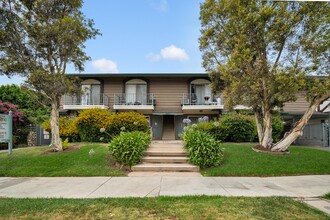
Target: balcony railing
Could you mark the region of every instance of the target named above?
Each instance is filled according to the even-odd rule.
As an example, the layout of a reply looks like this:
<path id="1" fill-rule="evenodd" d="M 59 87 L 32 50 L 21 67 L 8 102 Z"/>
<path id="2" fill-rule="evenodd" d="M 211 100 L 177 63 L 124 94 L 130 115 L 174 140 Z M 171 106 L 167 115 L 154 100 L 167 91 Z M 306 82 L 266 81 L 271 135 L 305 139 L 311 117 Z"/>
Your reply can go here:
<path id="1" fill-rule="evenodd" d="M 182 110 L 190 110 L 197 109 L 195 110 L 202 109 L 223 109 L 223 106 L 221 98 L 216 98 L 211 95 L 206 95 L 204 96 L 198 95 L 194 93 L 189 93 L 191 94 L 183 94 L 182 101 Z"/>
<path id="2" fill-rule="evenodd" d="M 147 94 L 129 93 L 116 93 L 118 94 L 114 94 L 114 109 L 140 109 L 153 110 L 155 105 L 156 105 L 156 100 L 154 99 L 154 95 L 151 93 Z"/>
<path id="3" fill-rule="evenodd" d="M 63 108 L 66 109 L 83 109 L 97 107 L 104 108 L 108 108 L 109 104 L 109 100 L 108 96 L 102 93 L 101 94 L 95 95 L 86 94 L 78 95 L 64 95 L 64 103 Z"/>

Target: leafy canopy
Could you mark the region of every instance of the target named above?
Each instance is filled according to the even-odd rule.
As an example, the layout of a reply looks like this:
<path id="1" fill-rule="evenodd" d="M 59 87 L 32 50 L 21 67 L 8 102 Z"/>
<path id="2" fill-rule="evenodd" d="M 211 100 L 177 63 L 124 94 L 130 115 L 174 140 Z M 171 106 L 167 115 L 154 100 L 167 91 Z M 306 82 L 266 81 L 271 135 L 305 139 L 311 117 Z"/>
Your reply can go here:
<path id="1" fill-rule="evenodd" d="M 212 89 L 222 91 L 229 107 L 238 104 L 244 104 L 255 109 L 281 107 L 285 101 L 296 101 L 296 95 L 299 90 L 308 90 L 307 98 L 312 101 L 329 88 L 329 81 L 322 81 L 308 77 L 315 74 L 328 76 L 329 72 L 330 20 L 330 2 L 281 2 L 256 0 L 250 1 L 207 0 L 201 6 L 200 20 L 202 25 L 200 41 L 200 46 L 203 56 L 203 65 L 210 74 L 212 81 Z"/>

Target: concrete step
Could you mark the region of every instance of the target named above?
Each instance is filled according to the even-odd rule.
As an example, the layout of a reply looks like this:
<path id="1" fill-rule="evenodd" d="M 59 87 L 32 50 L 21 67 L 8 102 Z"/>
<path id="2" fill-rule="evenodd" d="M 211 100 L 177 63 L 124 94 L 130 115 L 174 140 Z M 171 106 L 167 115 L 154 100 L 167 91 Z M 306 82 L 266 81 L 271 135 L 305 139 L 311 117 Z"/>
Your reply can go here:
<path id="1" fill-rule="evenodd" d="M 188 156 L 188 153 L 187 152 L 178 150 L 179 151 L 168 151 L 152 150 L 149 150 L 145 151 L 145 156 L 160 156 L 164 157 L 167 156 L 171 157 L 174 156 L 183 157 Z"/>
<path id="2" fill-rule="evenodd" d="M 135 172 L 146 172 L 144 171 L 153 172 L 197 172 L 199 171 L 199 167 L 189 164 L 172 164 L 168 163 L 170 164 L 139 164 L 135 166 L 132 167 L 132 171 Z"/>
<path id="3" fill-rule="evenodd" d="M 143 164 L 144 163 L 186 163 L 188 162 L 188 158 L 187 157 L 183 157 L 167 156 L 147 156 L 142 159 Z"/>
<path id="4" fill-rule="evenodd" d="M 202 177 L 202 175 L 198 172 L 168 172 L 162 171 L 164 172 L 157 172 L 147 171 L 145 172 L 134 172 L 128 173 L 128 176 L 131 177 L 147 177 L 162 176 L 179 177 Z"/>

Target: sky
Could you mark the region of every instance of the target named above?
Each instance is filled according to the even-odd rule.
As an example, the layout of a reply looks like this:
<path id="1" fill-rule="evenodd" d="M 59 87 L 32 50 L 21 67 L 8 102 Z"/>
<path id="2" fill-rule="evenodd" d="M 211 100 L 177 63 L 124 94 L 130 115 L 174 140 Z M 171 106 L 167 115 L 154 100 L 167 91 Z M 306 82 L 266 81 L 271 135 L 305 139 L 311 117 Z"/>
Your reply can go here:
<path id="1" fill-rule="evenodd" d="M 92 60 L 85 63 L 85 69 L 83 73 L 174 73 L 205 72 L 201 65 L 202 61 L 198 40 L 200 33 L 199 8 L 200 4 L 203 0 L 94 0 L 85 0 L 82 10 L 86 17 L 94 20 L 95 26 L 103 34 L 95 39 L 89 40 L 85 43 L 85 51 Z M 5 76 L 0 76 L 0 85 L 14 83 L 19 84 L 23 82 L 23 78 L 19 77 L 13 77 L 10 79 Z M 68 66 L 66 73 L 77 73 L 73 66 Z"/>

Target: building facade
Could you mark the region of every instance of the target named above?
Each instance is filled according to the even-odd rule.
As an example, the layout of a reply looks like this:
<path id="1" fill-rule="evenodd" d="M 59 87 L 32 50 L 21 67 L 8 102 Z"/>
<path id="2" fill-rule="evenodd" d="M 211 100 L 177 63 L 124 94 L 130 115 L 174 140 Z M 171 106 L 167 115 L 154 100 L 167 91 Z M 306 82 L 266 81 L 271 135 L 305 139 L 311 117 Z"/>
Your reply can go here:
<path id="1" fill-rule="evenodd" d="M 66 95 L 62 98 L 61 107 L 63 112 L 74 111 L 96 107 L 110 110 L 114 112 L 129 111 L 134 111 L 143 114 L 148 118 L 150 127 L 152 127 L 153 139 L 158 140 L 170 140 L 179 139 L 179 134 L 182 133 L 184 126 L 183 119 L 188 118 L 194 123 L 198 121 L 198 118 L 206 116 L 210 119 L 219 117 L 225 111 L 221 94 L 213 95 L 209 87 L 210 81 L 207 74 L 203 73 L 189 73 L 185 74 L 163 73 L 147 73 L 143 74 L 117 73 L 115 74 L 76 74 L 71 76 L 77 76 L 81 78 L 81 82 L 82 94 L 72 96 Z M 323 146 L 329 146 L 329 119 L 330 115 L 325 108 L 323 111 L 316 112 L 304 132 L 302 137 L 298 138 L 296 144 L 307 144 Z M 301 93 L 296 102 L 286 103 L 281 111 L 281 113 L 285 121 L 285 127 L 288 131 L 302 115 L 307 108 L 309 103 L 304 100 Z M 237 109 L 248 109 L 243 106 L 237 106 Z"/>

